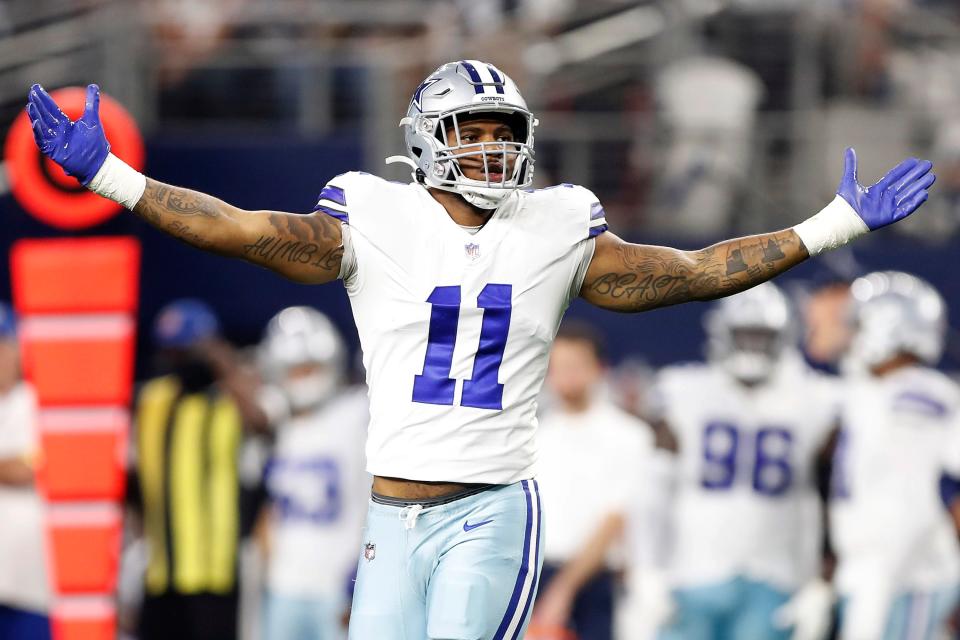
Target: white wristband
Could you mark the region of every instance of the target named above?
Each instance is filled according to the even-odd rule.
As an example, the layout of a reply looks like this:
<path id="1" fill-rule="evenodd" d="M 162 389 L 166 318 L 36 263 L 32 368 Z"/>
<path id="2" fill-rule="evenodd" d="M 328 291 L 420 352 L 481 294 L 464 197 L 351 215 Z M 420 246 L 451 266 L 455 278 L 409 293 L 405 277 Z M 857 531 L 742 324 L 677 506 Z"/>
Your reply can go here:
<path id="1" fill-rule="evenodd" d="M 133 209 L 142 196 L 146 186 L 146 177 L 131 167 L 111 153 L 110 153 L 97 173 L 87 186 L 88 189 L 99 195 L 115 201 L 128 209 Z"/>
<path id="2" fill-rule="evenodd" d="M 816 214 L 793 228 L 807 249 L 810 256 L 814 256 L 826 251 L 835 249 L 848 243 L 854 239 L 869 232 L 869 228 L 847 201 L 838 195 L 826 207 Z"/>

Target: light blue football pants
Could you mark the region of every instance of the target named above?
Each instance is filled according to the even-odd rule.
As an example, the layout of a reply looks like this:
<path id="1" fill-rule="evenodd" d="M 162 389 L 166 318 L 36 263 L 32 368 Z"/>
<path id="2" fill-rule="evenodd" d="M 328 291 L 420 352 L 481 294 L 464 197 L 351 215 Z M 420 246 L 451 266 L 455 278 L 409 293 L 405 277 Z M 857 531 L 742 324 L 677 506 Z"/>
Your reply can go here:
<path id="1" fill-rule="evenodd" d="M 715 585 L 676 590 L 674 594 L 677 609 L 672 623 L 659 633 L 658 640 L 789 640 L 793 629 L 782 630 L 774 627 L 772 617 L 775 610 L 789 599 L 789 593 L 777 590 L 766 584 L 738 577 Z"/>
<path id="2" fill-rule="evenodd" d="M 882 640 L 933 640 L 940 637 L 948 617 L 960 598 L 960 588 L 950 588 L 925 592 L 916 591 L 899 594 L 891 604 Z M 843 632 L 844 615 L 847 607 L 847 598 L 841 598 L 839 612 L 841 636 Z"/>
<path id="3" fill-rule="evenodd" d="M 535 480 L 526 480 L 509 485 L 499 486 L 444 504 L 428 507 L 388 505 L 371 500 L 361 548 L 349 630 L 350 640 L 514 640 L 523 637 L 535 597 L 542 559 L 542 536 L 539 489 Z"/>
<path id="4" fill-rule="evenodd" d="M 345 605 L 345 599 L 327 599 L 319 597 L 309 598 L 300 598 L 267 592 L 266 597 L 263 638 L 270 640 L 340 640 L 346 635 L 342 628 L 341 621 Z"/>

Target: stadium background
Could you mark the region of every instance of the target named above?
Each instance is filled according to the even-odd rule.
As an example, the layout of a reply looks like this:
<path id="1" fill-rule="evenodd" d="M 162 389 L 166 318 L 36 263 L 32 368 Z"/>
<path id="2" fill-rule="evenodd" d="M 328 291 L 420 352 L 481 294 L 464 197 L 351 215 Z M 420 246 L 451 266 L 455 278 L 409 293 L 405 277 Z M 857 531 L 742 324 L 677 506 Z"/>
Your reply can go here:
<path id="1" fill-rule="evenodd" d="M 960 130 L 960 8 L 948 0 L 664 0 L 653 2 L 606 0 L 149 0 L 18 0 L 0 5 L 0 133 L 21 111 L 29 84 L 39 82 L 49 89 L 97 82 L 132 113 L 144 133 L 147 155 L 145 173 L 158 180 L 205 191 L 243 208 L 309 212 L 322 185 L 337 173 L 358 168 L 393 179 L 405 179 L 405 169 L 383 166 L 383 158 L 403 151 L 397 124 L 416 84 L 442 61 L 469 58 L 489 59 L 516 79 L 541 123 L 537 135 L 537 186 L 570 181 L 593 189 L 604 203 L 612 230 L 629 240 L 694 248 L 728 237 L 791 226 L 829 202 L 840 174 L 843 147 L 857 147 L 863 183 L 906 154 L 931 158 L 940 177 L 926 208 L 909 223 L 871 235 L 849 250 L 805 264 L 780 281 L 794 291 L 879 268 L 905 269 L 931 281 L 946 298 L 956 327 L 960 312 Z M 124 213 L 91 230 L 66 235 L 33 219 L 15 202 L 0 171 L 1 246 L 5 254 L 19 237 L 132 234 L 144 244 L 138 326 L 148 328 L 158 309 L 175 297 L 200 297 L 216 308 L 228 339 L 243 346 L 257 342 L 267 320 L 286 305 L 309 304 L 329 314 L 357 348 L 346 296 L 340 286 L 308 287 L 284 281 L 262 269 L 196 251 Z M 701 356 L 703 305 L 689 305 L 634 317 L 604 313 L 576 301 L 568 314 L 589 319 L 605 333 L 615 360 L 641 360 L 657 366 Z M 138 337 L 138 378 L 146 375 L 152 350 L 147 330 Z M 960 369 L 960 342 L 953 331 L 942 368 Z M 0 299 L 10 299 L 9 264 L 0 260 Z"/>
<path id="2" fill-rule="evenodd" d="M 242 207 L 308 212 L 326 179 L 355 167 L 399 180 L 407 170 L 383 165 L 383 157 L 403 151 L 397 124 L 414 86 L 441 61 L 470 57 L 489 58 L 517 79 L 541 122 L 537 132 L 538 186 L 564 181 L 586 185 L 603 200 L 613 231 L 631 240 L 692 248 L 734 235 L 794 225 L 828 201 L 839 175 L 844 145 L 857 147 L 865 181 L 901 156 L 915 154 L 933 158 L 941 179 L 921 217 L 858 243 L 852 254 L 816 261 L 789 274 L 789 280 L 853 276 L 858 269 L 901 268 L 931 279 L 959 317 L 960 283 L 953 275 L 958 256 L 960 135 L 950 117 L 960 111 L 960 71 L 955 63 L 960 41 L 955 2 L 895 0 L 782 0 L 650 2 L 535 0 L 449 2 L 406 0 L 340 2 L 231 0 L 130 2 L 41 0 L 0 6 L 0 98 L 5 126 L 20 110 L 31 82 L 51 88 L 95 82 L 132 112 L 146 137 L 148 174 L 156 179 L 205 191 Z M 193 295 L 208 300 L 221 315 L 227 336 L 243 344 L 257 340 L 266 320 L 285 305 L 308 302 L 328 312 L 353 336 L 346 297 L 340 287 L 306 287 L 284 282 L 264 270 L 200 253 L 151 229 L 133 216 L 121 215 L 89 233 L 137 235 L 144 244 L 140 327 L 170 298 Z M 700 356 L 700 304 L 634 317 L 596 312 L 577 302 L 570 314 L 587 316 L 606 331 L 616 354 L 641 357 L 657 364 Z M 0 197 L 5 226 L 0 241 L 5 254 L 17 238 L 51 235 L 7 194 Z M 711 56 L 671 94 L 663 73 L 690 56 Z M 0 264 L 0 297 L 9 298 L 8 264 Z M 692 116 L 669 108 L 690 95 Z M 954 340 L 944 364 L 955 368 L 960 360 Z"/>

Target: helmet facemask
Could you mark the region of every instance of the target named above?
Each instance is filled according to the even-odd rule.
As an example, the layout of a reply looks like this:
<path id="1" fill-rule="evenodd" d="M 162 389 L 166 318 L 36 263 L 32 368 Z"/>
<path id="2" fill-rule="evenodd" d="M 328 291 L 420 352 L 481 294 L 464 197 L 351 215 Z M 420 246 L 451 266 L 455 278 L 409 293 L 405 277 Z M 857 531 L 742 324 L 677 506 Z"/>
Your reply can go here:
<path id="1" fill-rule="evenodd" d="M 774 372 L 785 346 L 782 333 L 766 327 L 736 327 L 731 329 L 729 337 L 730 345 L 729 349 L 719 361 L 734 378 L 747 385 L 758 384 L 768 379 Z"/>
<path id="2" fill-rule="evenodd" d="M 513 80 L 491 64 L 474 59 L 443 64 L 415 90 L 406 115 L 399 123 L 404 130 L 406 155 L 387 157 L 387 163 L 402 162 L 414 167 L 412 178 L 427 187 L 457 193 L 474 206 L 485 209 L 495 209 L 516 190 L 530 187 L 533 182 L 535 119 Z M 463 142 L 461 129 L 471 120 L 492 119 L 506 123 L 513 132 L 513 141 L 479 142 Z M 475 170 L 479 175 L 468 177 Z"/>
<path id="3" fill-rule="evenodd" d="M 724 299 L 708 312 L 705 318 L 705 327 L 707 331 L 707 355 L 709 360 L 723 369 L 739 382 L 748 386 L 760 385 L 772 379 L 784 359 L 784 355 L 795 341 L 796 328 L 789 302 L 782 292 L 772 283 L 764 283 L 752 289 Z"/>
<path id="4" fill-rule="evenodd" d="M 291 307 L 281 311 L 269 322 L 259 349 L 259 363 L 265 378 L 285 395 L 293 414 L 303 413 L 318 408 L 332 398 L 344 379 L 346 350 L 342 338 L 331 321 L 323 314 L 309 307 Z"/>
<path id="5" fill-rule="evenodd" d="M 851 365 L 870 369 L 878 367 L 900 355 L 910 355 L 929 365 L 935 365 L 942 355 L 946 330 L 946 306 L 940 294 L 928 283 L 912 275 L 900 272 L 888 271 L 871 273 L 856 280 L 851 287 L 853 306 L 851 319 L 855 332 L 846 358 Z"/>
<path id="6" fill-rule="evenodd" d="M 476 111 L 476 107 L 467 107 L 437 114 L 422 114 L 416 123 L 422 132 L 434 140 L 432 167 L 424 171 L 424 181 L 431 187 L 458 193 L 476 207 L 494 209 L 515 190 L 529 187 L 532 183 L 533 165 L 532 131 L 534 124 L 532 115 L 527 111 L 497 110 Z M 462 143 L 461 129 L 473 120 L 488 119 L 502 121 L 512 129 L 514 141 L 478 142 Z M 478 162 L 484 179 L 468 178 L 461 161 Z M 453 145 L 447 144 L 450 139 L 457 142 Z"/>

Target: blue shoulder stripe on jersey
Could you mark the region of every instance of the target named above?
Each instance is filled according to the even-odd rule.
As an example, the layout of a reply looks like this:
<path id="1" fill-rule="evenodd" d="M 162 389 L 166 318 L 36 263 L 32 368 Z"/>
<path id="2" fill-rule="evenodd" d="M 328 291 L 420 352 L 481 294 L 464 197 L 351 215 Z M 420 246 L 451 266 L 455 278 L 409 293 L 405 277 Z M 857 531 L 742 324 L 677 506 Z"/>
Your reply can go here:
<path id="1" fill-rule="evenodd" d="M 487 67 L 496 86 L 497 93 L 502 94 L 504 93 L 504 83 L 503 79 L 496 70 L 493 66 L 488 64 Z"/>
<path id="2" fill-rule="evenodd" d="M 591 211 L 590 220 L 596 220 L 605 216 L 604 210 L 601 204 L 599 202 L 591 204 Z"/>
<path id="3" fill-rule="evenodd" d="M 344 190 L 342 188 L 331 185 L 327 185 L 322 190 L 319 196 L 319 199 L 328 199 L 342 206 L 347 206 Z"/>
<path id="4" fill-rule="evenodd" d="M 926 395 L 919 393 L 910 391 L 906 391 L 897 396 L 894 401 L 894 411 L 911 411 L 919 413 L 923 413 L 935 417 L 944 417 L 949 411 L 946 405 L 939 401 Z"/>
<path id="5" fill-rule="evenodd" d="M 589 233 L 589 237 L 592 238 L 608 230 L 608 224 L 603 224 L 590 228 Z"/>
<path id="6" fill-rule="evenodd" d="M 349 223 L 349 216 L 347 212 L 343 212 L 323 205 L 318 204 L 314 209 L 314 211 L 321 211 L 345 223 Z"/>
<path id="7" fill-rule="evenodd" d="M 474 65 L 466 61 L 461 61 L 460 64 L 462 65 L 469 75 L 474 84 L 475 92 L 477 94 L 484 93 L 484 87 L 480 75 Z"/>
<path id="8" fill-rule="evenodd" d="M 504 640 L 506 632 L 519 606 L 524 585 L 529 569 L 528 563 L 533 519 L 532 515 L 532 501 L 530 487 L 527 480 L 521 480 L 521 486 L 525 493 L 526 505 L 526 521 L 522 552 L 521 563 L 513 591 L 503 618 L 492 640 Z"/>

